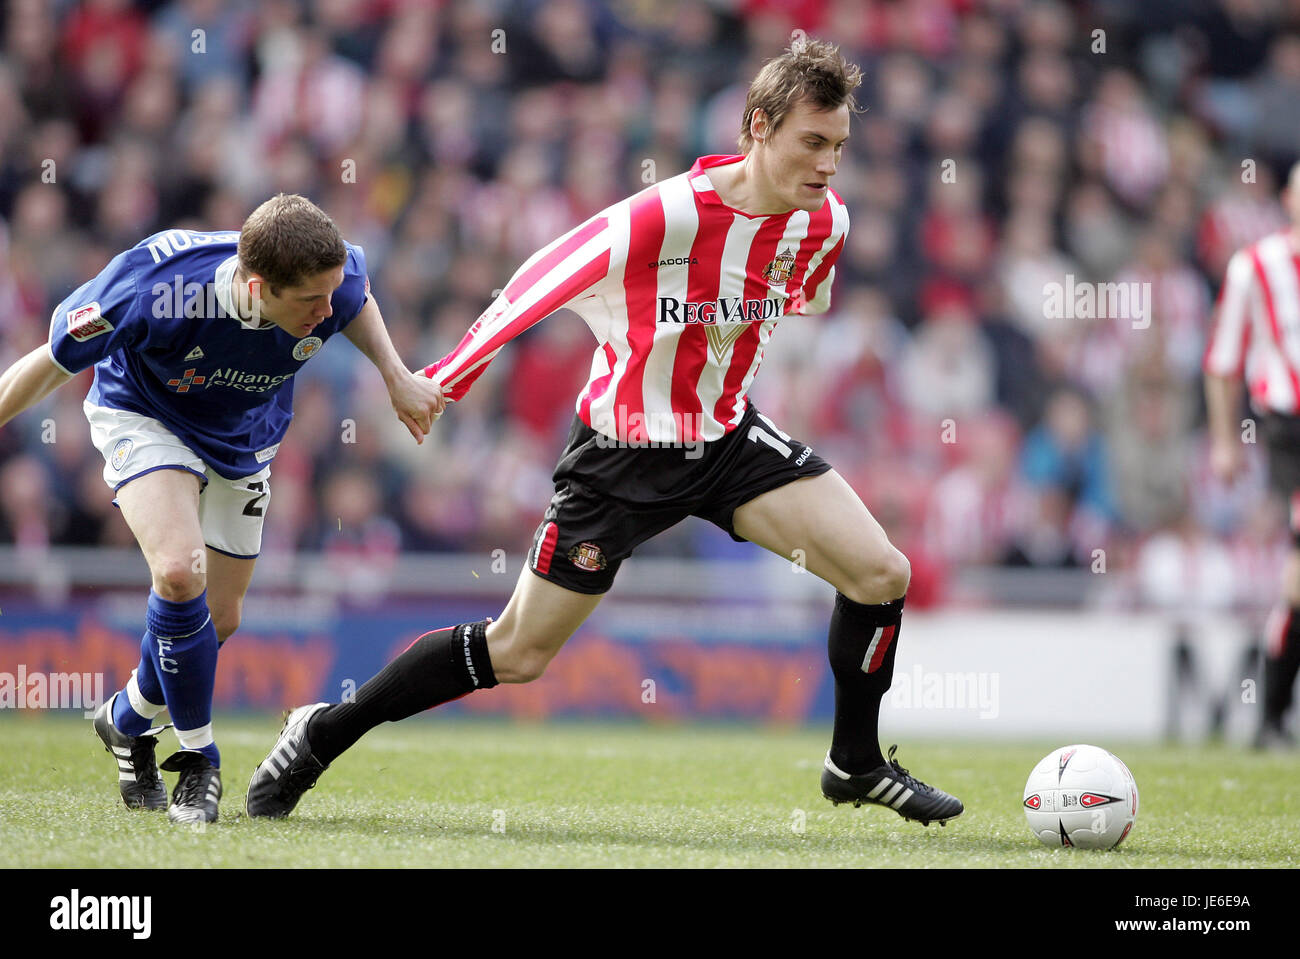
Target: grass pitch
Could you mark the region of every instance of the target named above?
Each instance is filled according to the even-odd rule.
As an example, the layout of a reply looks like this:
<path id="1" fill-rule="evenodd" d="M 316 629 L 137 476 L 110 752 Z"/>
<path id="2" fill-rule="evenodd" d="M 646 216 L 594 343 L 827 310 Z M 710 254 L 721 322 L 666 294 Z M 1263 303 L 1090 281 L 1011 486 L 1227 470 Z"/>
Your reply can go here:
<path id="1" fill-rule="evenodd" d="M 274 717 L 217 719 L 225 788 L 220 822 L 201 830 L 170 825 L 163 814 L 128 811 L 117 797 L 114 762 L 80 717 L 0 715 L 0 867 L 112 867 L 128 862 L 184 867 L 763 867 L 1263 868 L 1300 866 L 1300 755 L 1257 754 L 1229 747 L 1166 747 L 1104 743 L 1127 763 L 1139 784 L 1141 805 L 1135 829 L 1118 851 L 1049 850 L 1030 836 L 1019 803 L 1032 764 L 1060 743 L 903 742 L 898 758 L 912 773 L 964 799 L 966 813 L 943 828 L 909 823 L 882 807 L 833 807 L 820 796 L 818 776 L 829 732 L 711 725 L 642 726 L 588 722 L 521 725 L 421 717 L 375 730 L 335 763 L 287 821 L 249 820 L 241 810 L 249 776 L 276 739 L 280 721 Z M 167 732 L 160 743 L 160 760 L 171 752 L 175 738 Z"/>

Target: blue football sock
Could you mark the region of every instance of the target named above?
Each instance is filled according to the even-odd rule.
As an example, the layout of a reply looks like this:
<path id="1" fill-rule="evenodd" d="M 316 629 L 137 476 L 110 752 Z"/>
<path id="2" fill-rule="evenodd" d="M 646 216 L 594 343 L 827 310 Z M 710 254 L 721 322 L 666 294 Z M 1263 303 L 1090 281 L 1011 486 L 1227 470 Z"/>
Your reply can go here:
<path id="1" fill-rule="evenodd" d="M 148 637 L 154 653 L 158 679 L 179 740 L 182 748 L 202 753 L 216 766 L 220 766 L 220 757 L 212 736 L 211 715 L 218 650 L 217 634 L 206 602 L 206 591 L 188 602 L 175 603 L 165 600 L 151 591 L 147 613 Z"/>
<path id="2" fill-rule="evenodd" d="M 119 691 L 114 702 L 112 720 L 115 727 L 125 735 L 140 736 L 155 725 L 155 718 L 166 709 L 164 692 L 158 678 L 156 666 L 157 650 L 151 633 L 146 631 L 141 642 L 141 659 L 126 687 Z"/>

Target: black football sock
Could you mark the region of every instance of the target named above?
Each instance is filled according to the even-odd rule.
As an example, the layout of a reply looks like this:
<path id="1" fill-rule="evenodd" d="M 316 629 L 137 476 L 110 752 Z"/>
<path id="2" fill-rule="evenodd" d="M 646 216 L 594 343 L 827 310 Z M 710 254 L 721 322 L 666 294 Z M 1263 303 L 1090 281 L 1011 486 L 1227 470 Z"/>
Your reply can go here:
<path id="1" fill-rule="evenodd" d="M 1293 689 L 1297 675 L 1300 670 L 1300 608 L 1291 607 L 1280 638 L 1280 646 L 1267 651 L 1264 664 L 1264 723 L 1275 728 L 1281 728 L 1284 717 L 1293 700 Z"/>
<path id="2" fill-rule="evenodd" d="M 485 620 L 426 633 L 358 689 L 353 701 L 336 704 L 318 712 L 309 722 L 307 734 L 313 754 L 323 763 L 328 763 L 354 744 L 367 731 L 386 721 L 397 721 L 460 697 L 472 691 L 497 686 L 487 648 Z"/>
<path id="3" fill-rule="evenodd" d="M 830 624 L 828 648 L 830 662 L 835 681 L 835 714 L 830 759 L 841 771 L 854 774 L 867 772 L 885 763 L 878 742 L 878 724 L 881 699 L 892 683 L 897 638 L 904 602 L 903 598 L 882 604 L 865 605 L 857 603 L 838 593 Z"/>

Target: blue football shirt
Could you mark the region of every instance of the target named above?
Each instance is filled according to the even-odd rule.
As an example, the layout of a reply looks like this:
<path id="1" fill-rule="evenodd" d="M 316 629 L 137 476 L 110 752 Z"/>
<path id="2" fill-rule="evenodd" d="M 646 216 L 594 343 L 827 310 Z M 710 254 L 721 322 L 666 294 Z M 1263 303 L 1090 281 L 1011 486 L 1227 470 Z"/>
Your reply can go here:
<path id="1" fill-rule="evenodd" d="M 258 472 L 271 460 L 292 419 L 293 376 L 333 334 L 343 329 L 361 311 L 369 291 L 363 249 L 348 243 L 343 284 L 332 294 L 332 314 L 301 340 L 270 323 L 259 327 L 241 321 L 231 300 L 231 284 L 237 263 L 238 232 L 207 233 L 174 229 L 155 234 L 115 257 L 102 272 L 58 304 L 51 318 L 49 349 L 55 363 L 70 374 L 95 366 L 95 377 L 87 399 L 94 404 L 142 414 L 160 421 L 221 476 L 234 480 Z"/>

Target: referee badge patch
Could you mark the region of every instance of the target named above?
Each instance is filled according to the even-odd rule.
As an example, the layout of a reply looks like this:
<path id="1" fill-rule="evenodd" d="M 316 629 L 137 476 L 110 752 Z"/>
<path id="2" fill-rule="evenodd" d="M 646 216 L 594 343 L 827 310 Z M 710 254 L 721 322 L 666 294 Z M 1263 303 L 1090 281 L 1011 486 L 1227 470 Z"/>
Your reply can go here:
<path id="1" fill-rule="evenodd" d="M 120 472 L 123 468 L 133 448 L 133 440 L 129 438 L 125 438 L 118 441 L 113 448 L 110 458 L 110 462 L 113 470 Z"/>
<path id="2" fill-rule="evenodd" d="M 600 571 L 606 567 L 606 560 L 601 550 L 595 543 L 585 542 L 572 547 L 568 553 L 568 557 L 573 564 L 580 569 L 587 571 Z"/>

